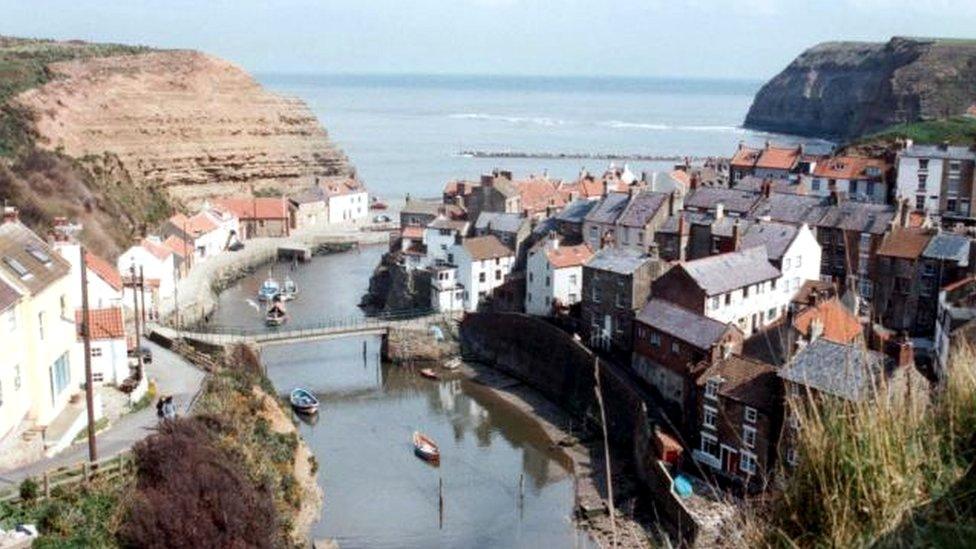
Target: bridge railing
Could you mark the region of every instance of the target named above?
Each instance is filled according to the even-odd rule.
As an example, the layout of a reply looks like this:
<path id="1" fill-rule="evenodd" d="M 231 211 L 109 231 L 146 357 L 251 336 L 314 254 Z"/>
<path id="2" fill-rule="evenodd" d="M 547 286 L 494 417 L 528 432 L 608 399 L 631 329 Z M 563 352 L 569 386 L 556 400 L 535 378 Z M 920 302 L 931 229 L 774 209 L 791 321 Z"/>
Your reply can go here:
<path id="1" fill-rule="evenodd" d="M 228 340 L 234 338 L 255 338 L 272 336 L 276 333 L 287 333 L 291 335 L 299 336 L 303 333 L 309 334 L 330 329 L 345 329 L 366 328 L 372 326 L 384 326 L 396 321 L 422 320 L 431 321 L 431 316 L 437 312 L 433 308 L 392 311 L 365 316 L 357 316 L 331 317 L 314 322 L 307 322 L 299 324 L 288 323 L 277 327 L 251 327 L 211 325 L 192 327 L 173 331 L 184 334 L 206 334 L 214 336 L 228 336 Z M 450 314 L 443 317 L 449 318 Z"/>

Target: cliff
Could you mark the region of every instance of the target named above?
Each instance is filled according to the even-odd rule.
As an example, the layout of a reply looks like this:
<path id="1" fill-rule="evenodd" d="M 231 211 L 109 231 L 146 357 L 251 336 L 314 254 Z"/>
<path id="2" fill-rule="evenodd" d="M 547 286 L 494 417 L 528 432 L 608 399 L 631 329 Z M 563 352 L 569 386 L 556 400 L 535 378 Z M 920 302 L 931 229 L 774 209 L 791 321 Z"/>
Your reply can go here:
<path id="1" fill-rule="evenodd" d="M 976 41 L 902 38 L 895 37 L 886 43 L 831 42 L 820 44 L 804 52 L 784 70 L 763 86 L 757 94 L 743 124 L 748 128 L 832 139 L 850 139 L 897 124 L 946 117 L 963 113 L 976 102 Z"/>

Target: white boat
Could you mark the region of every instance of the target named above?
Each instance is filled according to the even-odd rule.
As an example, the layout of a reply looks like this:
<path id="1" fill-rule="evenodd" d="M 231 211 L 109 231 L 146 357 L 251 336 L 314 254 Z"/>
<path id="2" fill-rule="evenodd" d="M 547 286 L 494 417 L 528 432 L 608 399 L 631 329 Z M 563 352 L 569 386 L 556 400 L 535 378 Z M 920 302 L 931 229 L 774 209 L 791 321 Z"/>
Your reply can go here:
<path id="1" fill-rule="evenodd" d="M 450 371 L 454 371 L 461 367 L 462 362 L 460 358 L 454 357 L 443 364 L 442 367 L 446 370 Z"/>
<path id="2" fill-rule="evenodd" d="M 303 388 L 295 388 L 290 394 L 290 403 L 297 412 L 303 414 L 314 414 L 318 412 L 319 402 L 312 392 Z"/>
<path id="3" fill-rule="evenodd" d="M 414 431 L 412 440 L 414 447 L 414 451 L 417 456 L 426 461 L 434 463 L 438 463 L 440 458 L 440 453 L 437 444 L 431 439 L 418 431 Z"/>
<path id="4" fill-rule="evenodd" d="M 289 301 L 295 299 L 297 292 L 297 286 L 293 280 L 289 277 L 286 277 L 281 290 L 280 296 L 281 300 L 285 301 Z"/>
<path id="5" fill-rule="evenodd" d="M 258 292 L 258 299 L 262 301 L 270 301 L 280 294 L 280 285 L 273 277 L 269 276 L 262 284 Z"/>

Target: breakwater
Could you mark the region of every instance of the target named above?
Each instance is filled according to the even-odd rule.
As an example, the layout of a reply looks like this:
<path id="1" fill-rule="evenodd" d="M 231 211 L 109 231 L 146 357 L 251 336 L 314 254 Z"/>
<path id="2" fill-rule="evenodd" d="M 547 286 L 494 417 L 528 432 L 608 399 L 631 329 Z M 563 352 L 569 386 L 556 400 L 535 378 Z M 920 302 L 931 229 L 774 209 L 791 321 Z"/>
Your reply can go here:
<path id="1" fill-rule="evenodd" d="M 458 153 L 459 156 L 473 158 L 504 159 L 542 159 L 565 160 L 581 159 L 586 160 L 606 160 L 660 162 L 697 162 L 706 160 L 711 157 L 630 153 L 594 153 L 572 152 L 491 151 L 487 150 L 463 150 Z"/>

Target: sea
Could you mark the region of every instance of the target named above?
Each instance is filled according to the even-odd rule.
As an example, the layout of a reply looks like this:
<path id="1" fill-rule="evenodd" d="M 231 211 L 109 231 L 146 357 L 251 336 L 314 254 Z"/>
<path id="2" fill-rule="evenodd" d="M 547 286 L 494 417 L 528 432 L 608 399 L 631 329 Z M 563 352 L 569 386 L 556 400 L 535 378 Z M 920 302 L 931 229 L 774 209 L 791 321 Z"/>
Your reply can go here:
<path id="1" fill-rule="evenodd" d="M 382 197 L 436 197 L 448 180 L 475 179 L 494 168 L 510 169 L 519 177 L 533 174 L 568 179 L 575 178 L 583 169 L 598 174 L 608 167 L 610 160 L 482 158 L 461 155 L 462 151 L 510 151 L 533 153 L 610 154 L 669 156 L 731 156 L 739 143 L 796 143 L 800 138 L 745 130 L 741 125 L 761 82 L 746 80 L 600 77 L 285 74 L 265 73 L 257 77 L 268 89 L 304 100 L 327 129 L 332 140 L 345 152 L 372 193 Z M 670 170 L 674 161 L 627 163 L 633 173 Z"/>

